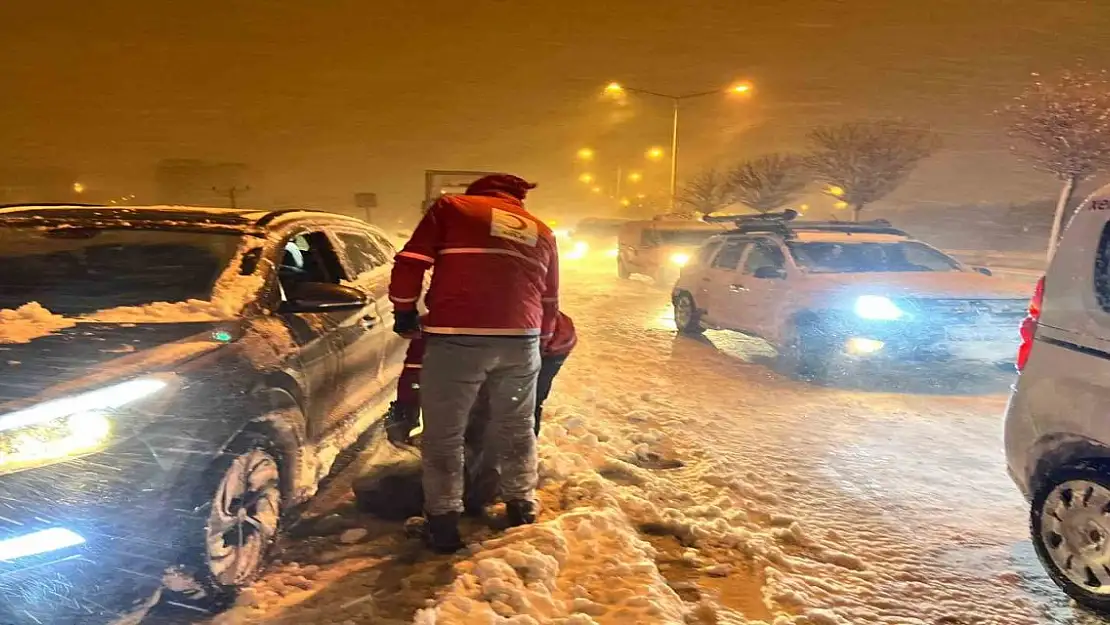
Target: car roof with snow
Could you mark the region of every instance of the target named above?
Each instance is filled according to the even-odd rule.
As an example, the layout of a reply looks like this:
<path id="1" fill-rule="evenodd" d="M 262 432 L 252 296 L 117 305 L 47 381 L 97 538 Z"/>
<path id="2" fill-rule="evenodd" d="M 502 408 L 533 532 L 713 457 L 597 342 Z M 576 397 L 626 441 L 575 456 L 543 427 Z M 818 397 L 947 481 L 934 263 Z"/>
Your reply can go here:
<path id="1" fill-rule="evenodd" d="M 748 235 L 757 234 L 778 236 L 788 240 L 811 241 L 866 242 L 891 242 L 905 240 L 912 238 L 909 234 L 891 225 L 888 221 L 879 219 L 865 222 L 851 222 L 806 220 L 794 221 L 799 214 L 791 209 L 780 213 L 732 216 L 715 216 L 704 218 L 708 222 L 714 224 L 733 224 L 734 228 L 725 232 L 720 236 Z"/>
<path id="2" fill-rule="evenodd" d="M 324 217 L 363 224 L 360 220 L 340 214 L 306 209 L 279 209 L 275 210 L 237 209 L 184 206 L 111 206 L 80 204 L 23 204 L 0 206 L 0 223 L 19 224 L 40 224 L 53 227 L 94 228 L 135 227 L 158 229 L 199 229 L 241 232 L 245 234 L 261 234 L 269 224 L 280 219 Z"/>

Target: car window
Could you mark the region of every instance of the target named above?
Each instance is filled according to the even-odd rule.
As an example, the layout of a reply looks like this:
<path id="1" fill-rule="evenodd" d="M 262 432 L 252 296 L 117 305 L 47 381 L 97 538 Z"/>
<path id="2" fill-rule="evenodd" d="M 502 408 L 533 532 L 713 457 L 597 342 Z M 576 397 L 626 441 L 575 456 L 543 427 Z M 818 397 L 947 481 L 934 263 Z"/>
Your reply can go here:
<path id="1" fill-rule="evenodd" d="M 386 265 L 388 261 L 386 256 L 379 246 L 366 235 L 353 232 L 339 232 L 335 234 L 342 244 L 345 256 L 355 276 L 369 272 Z"/>
<path id="2" fill-rule="evenodd" d="M 1106 312 L 1110 312 L 1110 224 L 1106 224 L 1100 237 L 1098 250 L 1096 255 L 1093 275 L 1096 299 L 1101 308 Z"/>
<path id="3" fill-rule="evenodd" d="M 748 274 L 754 274 L 756 270 L 764 267 L 783 268 L 785 263 L 785 258 L 783 252 L 776 246 L 767 242 L 760 242 L 753 247 L 745 260 L 744 265 L 743 273 Z"/>
<path id="4" fill-rule="evenodd" d="M 282 259 L 279 269 L 279 279 L 283 292 L 288 292 L 298 284 L 308 282 L 339 284 L 341 279 L 346 277 L 335 251 L 327 234 L 322 231 L 313 231 L 299 234 L 287 240 L 283 247 Z"/>
<path id="5" fill-rule="evenodd" d="M 720 248 L 723 242 L 721 241 L 712 241 L 705 245 L 699 252 L 696 261 L 698 265 L 708 265 L 713 257 Z"/>
<path id="6" fill-rule="evenodd" d="M 387 238 L 375 232 L 370 232 L 369 235 L 372 240 L 377 244 L 387 261 L 393 259 L 397 252 L 396 248 L 392 242 Z"/>
<path id="7" fill-rule="evenodd" d="M 717 255 L 712 264 L 712 267 L 721 269 L 732 270 L 737 269 L 744 250 L 748 245 L 748 241 L 733 241 L 727 243 Z"/>
<path id="8" fill-rule="evenodd" d="M 787 244 L 797 264 L 811 273 L 861 273 L 884 272 L 936 272 L 959 271 L 960 267 L 956 261 L 942 253 L 921 243 L 910 241 L 882 242 L 804 242 L 792 241 Z"/>

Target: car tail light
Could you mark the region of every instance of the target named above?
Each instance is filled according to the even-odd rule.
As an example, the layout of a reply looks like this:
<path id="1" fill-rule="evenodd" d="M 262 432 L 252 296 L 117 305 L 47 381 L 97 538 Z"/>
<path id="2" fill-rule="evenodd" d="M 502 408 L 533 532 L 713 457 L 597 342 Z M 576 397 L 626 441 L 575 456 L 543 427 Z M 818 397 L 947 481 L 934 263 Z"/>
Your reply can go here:
<path id="1" fill-rule="evenodd" d="M 1037 282 L 1029 307 L 1027 316 L 1021 321 L 1020 330 L 1021 342 L 1017 356 L 1016 367 L 1019 372 L 1023 370 L 1028 360 L 1032 347 L 1040 317 L 1043 303 L 1045 280 L 1043 275 Z"/>

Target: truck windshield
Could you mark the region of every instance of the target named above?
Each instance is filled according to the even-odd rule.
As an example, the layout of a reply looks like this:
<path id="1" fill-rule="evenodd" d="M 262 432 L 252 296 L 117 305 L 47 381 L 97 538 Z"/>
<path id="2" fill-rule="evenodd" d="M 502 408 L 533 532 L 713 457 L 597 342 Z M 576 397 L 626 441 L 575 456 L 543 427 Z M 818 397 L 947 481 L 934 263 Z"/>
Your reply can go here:
<path id="1" fill-rule="evenodd" d="M 0 263 L 4 268 L 0 280 L 0 309 L 14 309 L 35 301 L 56 314 L 77 316 L 123 306 L 139 306 L 155 302 L 175 302 L 210 299 L 215 281 L 236 255 L 240 238 L 237 234 L 105 229 L 72 229 L 41 230 L 3 226 L 0 230 Z"/>
<path id="2" fill-rule="evenodd" d="M 807 242 L 791 241 L 787 244 L 797 264 L 811 273 L 859 273 L 882 272 L 939 272 L 960 271 L 960 266 L 956 261 L 940 252 L 923 244 L 911 241 L 846 243 L 836 242 Z"/>

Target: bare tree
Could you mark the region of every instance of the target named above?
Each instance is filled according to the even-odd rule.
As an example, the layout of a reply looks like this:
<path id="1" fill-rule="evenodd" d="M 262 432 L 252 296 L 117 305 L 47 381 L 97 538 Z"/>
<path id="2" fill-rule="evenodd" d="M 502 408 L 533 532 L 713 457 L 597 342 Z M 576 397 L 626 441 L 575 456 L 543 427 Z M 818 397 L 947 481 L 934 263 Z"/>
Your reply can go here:
<path id="1" fill-rule="evenodd" d="M 676 201 L 677 206 L 692 211 L 704 214 L 708 214 L 725 207 L 733 202 L 731 195 L 728 176 L 716 169 L 709 169 L 695 176 L 686 182 L 677 194 Z"/>
<path id="2" fill-rule="evenodd" d="M 848 123 L 836 126 L 817 128 L 808 135 L 813 150 L 805 159 L 806 165 L 819 181 L 828 185 L 827 192 L 852 209 L 853 219 L 858 222 L 862 208 L 887 195 L 901 185 L 920 161 L 930 155 L 940 143 L 930 130 L 899 121 L 885 120 Z"/>
<path id="3" fill-rule="evenodd" d="M 733 199 L 760 213 L 767 213 L 786 204 L 796 197 L 804 188 L 807 182 L 803 173 L 803 163 L 797 156 L 774 153 L 740 163 L 729 172 L 728 184 Z"/>
<path id="4" fill-rule="evenodd" d="M 1032 160 L 1037 168 L 1052 174 L 1063 182 L 1055 212 L 1048 250 L 1049 260 L 1053 256 L 1064 224 L 1064 219 L 1078 183 L 1110 165 L 1110 80 L 1105 72 L 1064 72 L 1053 85 L 1037 80 L 1014 100 L 1005 112 L 1010 118 L 1009 135 L 1022 141 L 1024 145 L 1014 151 Z"/>

